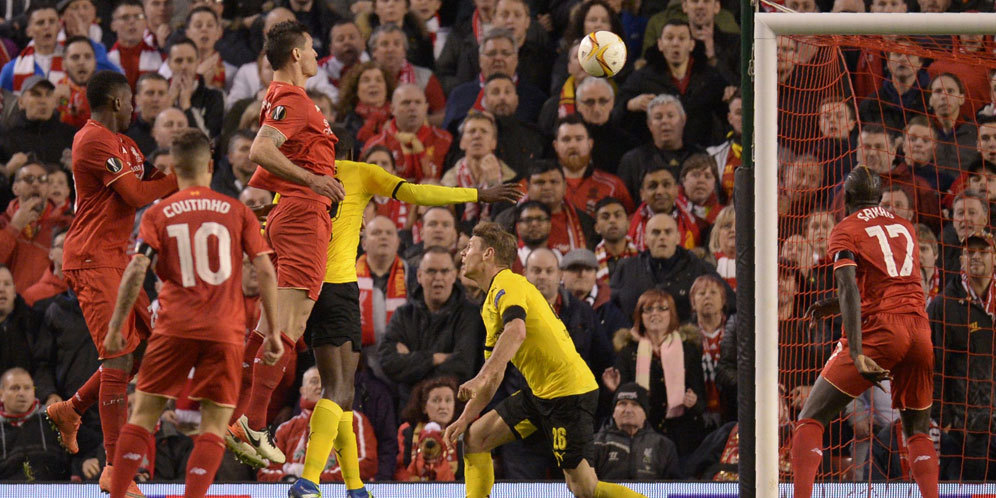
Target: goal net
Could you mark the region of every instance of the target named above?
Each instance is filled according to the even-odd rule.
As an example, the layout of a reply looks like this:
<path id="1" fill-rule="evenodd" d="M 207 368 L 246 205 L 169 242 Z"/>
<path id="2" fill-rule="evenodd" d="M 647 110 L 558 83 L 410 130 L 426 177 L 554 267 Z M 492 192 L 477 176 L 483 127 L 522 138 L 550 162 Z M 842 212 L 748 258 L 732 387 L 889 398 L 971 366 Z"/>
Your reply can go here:
<path id="1" fill-rule="evenodd" d="M 826 253 L 830 231 L 844 215 L 842 183 L 849 170 L 860 165 L 878 172 L 883 180 L 883 206 L 917 225 L 921 267 L 896 269 L 920 274 L 928 301 L 936 353 L 931 435 L 941 459 L 941 481 L 996 481 L 996 345 L 993 324 L 996 313 L 996 288 L 978 297 L 962 281 L 962 240 L 971 232 L 994 229 L 989 220 L 996 220 L 996 49 L 991 33 L 996 31 L 996 14 L 758 14 L 755 36 L 756 285 L 758 496 L 776 496 L 762 490 L 774 482 L 792 482 L 788 459 L 791 425 L 842 332 L 840 316 L 813 324 L 803 316 L 809 304 L 835 294 L 832 265 Z M 898 412 L 892 411 L 890 394 L 873 388 L 847 408 L 825 431 L 824 460 L 816 481 L 907 481 L 911 479 Z M 971 292 L 960 300 L 944 289 L 948 285 Z"/>

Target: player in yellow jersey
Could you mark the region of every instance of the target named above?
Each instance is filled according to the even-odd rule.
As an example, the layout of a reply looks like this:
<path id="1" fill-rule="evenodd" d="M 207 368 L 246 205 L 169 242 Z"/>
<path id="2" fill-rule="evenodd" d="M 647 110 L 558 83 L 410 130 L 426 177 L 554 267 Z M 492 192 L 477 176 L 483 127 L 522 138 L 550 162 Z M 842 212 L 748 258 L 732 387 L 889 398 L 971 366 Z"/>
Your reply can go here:
<path id="1" fill-rule="evenodd" d="M 331 450 L 335 448 L 349 497 L 364 498 L 368 496 L 360 477 L 355 437 L 352 425 L 353 386 L 361 345 L 359 297 L 355 264 L 365 208 L 374 195 L 394 198 L 411 204 L 435 206 L 471 202 L 514 202 L 522 195 L 514 183 L 485 188 L 459 188 L 411 184 L 374 164 L 337 160 L 337 176 L 346 193 L 332 217 L 332 237 L 327 249 L 326 273 L 320 294 L 309 317 L 305 331 L 314 354 L 322 385 L 322 396 L 311 415 L 309 439 L 302 476 L 290 490 L 289 496 L 314 498 L 321 497 L 317 485 Z M 239 420 L 230 429 L 229 448 L 242 456 L 253 448 L 244 444 L 246 437 L 254 437 Z M 251 336 L 247 349 L 258 348 L 258 339 Z"/>
<path id="2" fill-rule="evenodd" d="M 484 349 L 485 362 L 479 374 L 459 387 L 458 397 L 467 403 L 461 416 L 446 429 L 444 436 L 453 444 L 463 435 L 465 467 L 466 493 L 467 498 L 483 498 L 489 496 L 494 479 L 490 452 L 497 447 L 541 430 L 551 445 L 551 449 L 572 493 L 582 498 L 637 497 L 644 496 L 620 485 L 599 481 L 588 460 L 593 456 L 593 416 L 598 402 L 598 386 L 592 373 L 577 351 L 565 327 L 545 298 L 526 278 L 511 271 L 510 267 L 517 256 L 517 239 L 493 222 L 481 222 L 473 229 L 473 235 L 463 253 L 463 274 L 488 292 L 481 313 L 487 332 Z M 520 370 L 526 381 L 529 390 L 517 392 L 478 419 L 479 414 L 490 401 L 502 380 L 509 360 Z"/>

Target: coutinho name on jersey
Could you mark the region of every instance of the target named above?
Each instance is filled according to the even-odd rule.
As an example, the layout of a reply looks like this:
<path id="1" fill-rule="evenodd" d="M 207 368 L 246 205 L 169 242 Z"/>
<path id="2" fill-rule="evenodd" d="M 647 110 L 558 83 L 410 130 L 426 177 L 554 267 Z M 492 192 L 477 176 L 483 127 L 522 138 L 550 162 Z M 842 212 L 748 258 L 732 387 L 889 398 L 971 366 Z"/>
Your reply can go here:
<path id="1" fill-rule="evenodd" d="M 214 211 L 223 214 L 229 213 L 232 205 L 226 201 L 215 199 L 184 199 L 178 201 L 172 202 L 163 208 L 164 215 L 168 218 L 187 212 L 196 211 Z"/>

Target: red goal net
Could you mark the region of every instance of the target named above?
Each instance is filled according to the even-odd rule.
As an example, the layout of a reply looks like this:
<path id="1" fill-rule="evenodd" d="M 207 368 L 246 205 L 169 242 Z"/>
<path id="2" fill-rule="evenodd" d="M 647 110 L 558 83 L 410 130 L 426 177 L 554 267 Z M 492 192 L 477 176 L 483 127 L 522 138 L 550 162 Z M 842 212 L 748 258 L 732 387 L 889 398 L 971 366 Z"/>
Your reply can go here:
<path id="1" fill-rule="evenodd" d="M 778 38 L 779 318 L 779 382 L 786 408 L 782 424 L 796 418 L 811 386 L 842 333 L 840 316 L 812 325 L 803 316 L 809 304 L 835 294 L 832 266 L 825 251 L 831 230 L 844 215 L 842 182 L 849 170 L 860 165 L 879 173 L 883 180 L 882 206 L 916 224 L 920 255 L 920 272 L 936 351 L 931 435 L 941 458 L 941 481 L 996 480 L 996 372 L 994 368 L 996 299 L 991 249 L 961 248 L 968 234 L 993 231 L 996 214 L 996 49 L 991 36 L 782 36 Z M 873 388 L 852 403 L 826 430 L 824 459 L 820 480 L 910 480 L 899 414 L 891 409 L 890 394 Z"/>

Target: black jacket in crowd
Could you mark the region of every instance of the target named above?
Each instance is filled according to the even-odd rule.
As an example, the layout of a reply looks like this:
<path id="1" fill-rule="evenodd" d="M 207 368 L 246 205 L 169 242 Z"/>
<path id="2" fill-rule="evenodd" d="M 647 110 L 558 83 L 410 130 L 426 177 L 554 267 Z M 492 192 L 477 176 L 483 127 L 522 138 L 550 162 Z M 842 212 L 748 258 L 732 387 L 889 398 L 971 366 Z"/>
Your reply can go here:
<path id="1" fill-rule="evenodd" d="M 666 61 L 658 49 L 648 53 L 646 66 L 633 72 L 618 91 L 612 115 L 612 122 L 620 126 L 643 142 L 651 139 L 646 123 L 646 112 L 632 112 L 627 109 L 627 103 L 630 99 L 646 93 L 657 95 L 668 94 L 678 96 L 683 106 L 686 117 L 684 136 L 687 142 L 703 146 L 711 145 L 719 141 L 720 122 L 724 124 L 728 106 L 721 100 L 727 83 L 718 71 L 706 63 L 703 55 L 697 60 L 698 51 L 694 52 L 690 64 L 690 80 L 683 95 L 674 84 Z"/>
<path id="2" fill-rule="evenodd" d="M 595 456 L 593 465 L 600 479 L 615 481 L 654 481 L 678 479 L 682 478 L 675 444 L 669 439 L 653 430 L 649 425 L 645 424 L 635 435 L 631 436 L 617 427 L 614 421 L 610 422 L 594 436 Z"/>
<path id="3" fill-rule="evenodd" d="M 79 434 L 80 452 L 75 455 L 68 454 L 59 444 L 56 432 L 51 428 L 42 415 L 44 406 L 39 402 L 30 414 L 22 418 L 16 418 L 0 415 L 0 481 L 67 481 L 71 474 L 78 474 L 84 459 L 94 457 L 100 446 L 100 438 L 84 427 Z"/>
<path id="4" fill-rule="evenodd" d="M 203 78 L 198 75 L 198 85 L 191 97 L 191 107 L 184 111 L 190 126 L 201 130 L 213 139 L 218 137 L 221 133 L 225 115 L 224 104 L 224 94 L 219 90 L 207 87 L 204 83 Z"/>
<path id="5" fill-rule="evenodd" d="M 663 150 L 658 148 L 650 141 L 631 150 L 622 155 L 615 173 L 625 184 L 633 200 L 638 204 L 641 198 L 640 191 L 644 175 L 649 171 L 661 166 L 666 167 L 673 175 L 677 182 L 682 164 L 692 154 L 704 152 L 700 147 L 686 143 L 682 148 L 675 150 Z"/>
<path id="6" fill-rule="evenodd" d="M 53 343 L 40 333 L 41 317 L 28 306 L 18 294 L 12 313 L 0 323 L 0 373 L 17 366 L 23 368 L 31 374 L 36 388 L 36 396 L 44 402 L 49 395 L 56 393 L 52 363 Z"/>
<path id="7" fill-rule="evenodd" d="M 994 328 L 993 320 L 980 305 L 968 296 L 959 278 L 949 282 L 941 293 L 933 299 L 928 308 L 935 350 L 934 399 L 942 402 L 934 404 L 934 413 L 941 427 L 951 426 L 952 430 L 962 432 L 981 432 L 988 440 L 988 433 L 996 431 L 996 421 L 988 410 L 979 407 L 992 407 L 994 402 L 992 387 L 993 378 Z"/>
<path id="8" fill-rule="evenodd" d="M 423 379 L 441 376 L 452 376 L 463 382 L 473 377 L 482 355 L 485 332 L 479 309 L 467 300 L 462 286 L 455 283 L 450 298 L 438 312 L 432 313 L 425 304 L 423 290 L 420 286 L 412 292 L 407 302 L 394 312 L 386 328 L 384 339 L 378 347 L 382 367 L 390 379 L 398 383 L 405 392 Z M 440 365 L 434 367 L 432 359 L 433 353 L 451 353 L 450 357 Z M 403 355 L 396 350 L 398 342 L 405 345 L 411 352 Z"/>
<path id="9" fill-rule="evenodd" d="M 55 386 L 56 392 L 64 399 L 68 399 L 84 384 L 100 365 L 97 351 L 94 345 L 76 296 L 69 290 L 52 298 L 45 309 L 41 323 L 40 333 L 44 340 L 51 341 L 53 353 L 50 360 L 54 363 Z"/>
<path id="10" fill-rule="evenodd" d="M 18 152 L 33 153 L 42 161 L 47 164 L 62 164 L 63 155 L 71 150 L 73 139 L 77 129 L 60 121 L 58 113 L 54 113 L 48 120 L 35 121 L 27 119 L 23 111 L 18 110 L 14 116 L 13 123 L 10 127 L 0 131 L 0 160 L 7 162 L 12 155 Z"/>
<path id="11" fill-rule="evenodd" d="M 716 275 L 715 269 L 687 250 L 679 246 L 673 256 L 667 259 L 652 258 L 649 251 L 644 251 L 637 256 L 621 260 L 611 278 L 610 283 L 612 299 L 625 316 L 632 316 L 639 298 L 644 292 L 652 288 L 658 288 L 671 294 L 675 302 L 680 323 L 687 322 L 691 316 L 689 290 L 697 277 L 708 274 Z M 727 284 L 726 289 L 727 312 L 731 311 L 735 303 L 735 296 Z"/>

